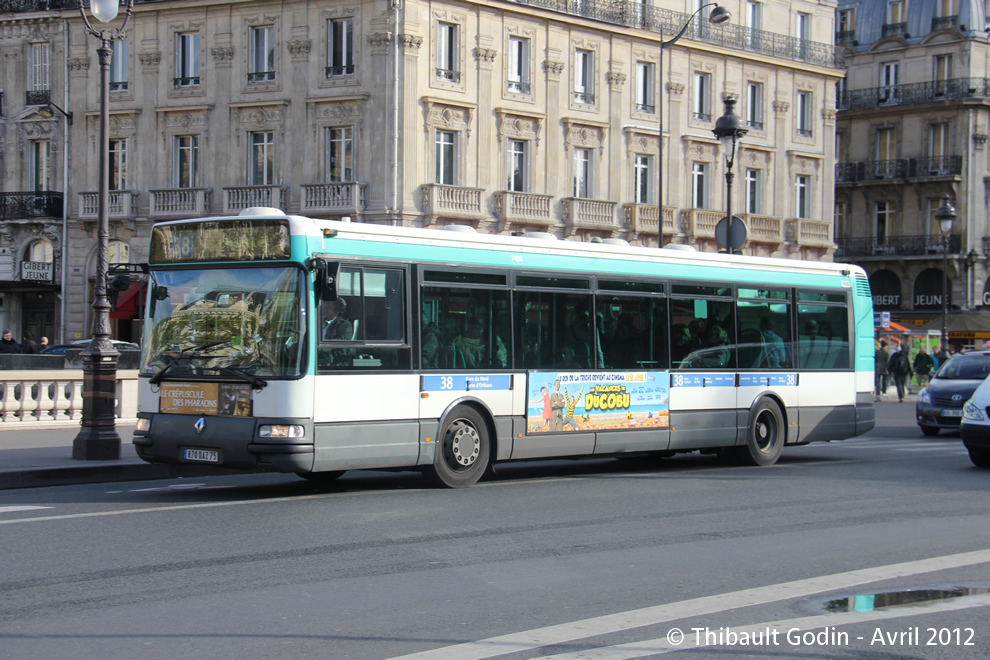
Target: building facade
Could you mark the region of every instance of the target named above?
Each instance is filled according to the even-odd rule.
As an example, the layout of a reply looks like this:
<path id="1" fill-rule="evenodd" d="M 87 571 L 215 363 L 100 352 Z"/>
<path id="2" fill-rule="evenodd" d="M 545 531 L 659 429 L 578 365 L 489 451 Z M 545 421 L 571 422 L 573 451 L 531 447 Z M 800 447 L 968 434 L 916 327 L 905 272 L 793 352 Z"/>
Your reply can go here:
<path id="1" fill-rule="evenodd" d="M 941 318 L 943 275 L 948 267 L 948 309 L 971 310 L 990 305 L 990 284 L 987 280 L 987 208 L 990 174 L 986 143 L 990 128 L 990 53 L 984 0 L 865 0 L 838 3 L 836 42 L 846 49 L 847 74 L 838 91 L 836 190 L 836 259 L 858 263 L 868 271 L 876 310 L 891 312 L 893 319 L 918 324 Z M 936 214 L 946 194 L 955 206 L 958 215 L 949 234 L 942 236 Z"/>
<path id="2" fill-rule="evenodd" d="M 842 75 L 841 53 L 833 45 L 835 2 L 817 0 L 726 2 L 733 18 L 720 26 L 692 16 L 703 1 L 611 2 L 606 0 L 273 2 L 167 0 L 135 3 L 126 40 L 115 42 L 110 77 L 110 262 L 146 261 L 150 227 L 159 220 L 237 213 L 250 206 L 273 206 L 291 213 L 364 222 L 418 226 L 466 224 L 491 233 L 546 232 L 568 240 L 623 239 L 636 245 L 684 244 L 715 252 L 715 228 L 726 209 L 725 161 L 711 131 L 727 97 L 734 97 L 747 131 L 735 160 L 734 211 L 748 226 L 745 254 L 831 260 L 836 82 Z M 49 93 L 69 117 L 20 92 L 31 72 L 30 51 L 39 38 L 0 33 L 0 48 L 21 58 L 17 65 L 4 58 L 3 84 L 14 93 L 0 120 L 7 144 L 19 139 L 25 146 L 4 167 L 4 191 L 23 191 L 30 182 L 28 125 L 49 130 L 53 189 L 62 191 L 64 218 L 54 213 L 37 231 L 65 230 L 64 251 L 66 276 L 58 315 L 69 339 L 89 336 L 95 258 L 98 187 L 99 69 L 95 39 L 85 32 L 74 2 L 24 2 L 23 7 L 46 10 L 17 12 L 0 21 L 52 25 L 39 39 L 49 44 Z M 140 285 L 136 276 L 113 312 L 116 338 L 139 339 Z M 8 239 L 15 264 L 25 258 L 25 239 Z M 26 220 L 4 216 L 5 224 L 25 224 Z M 683 38 L 661 47 L 685 26 Z"/>

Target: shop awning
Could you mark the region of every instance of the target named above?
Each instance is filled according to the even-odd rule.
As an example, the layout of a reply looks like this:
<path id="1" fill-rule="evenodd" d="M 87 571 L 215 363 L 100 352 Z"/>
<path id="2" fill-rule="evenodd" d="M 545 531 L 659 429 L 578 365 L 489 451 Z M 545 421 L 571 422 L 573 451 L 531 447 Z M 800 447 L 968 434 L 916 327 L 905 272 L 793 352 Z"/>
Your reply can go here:
<path id="1" fill-rule="evenodd" d="M 109 315 L 112 319 L 125 319 L 139 318 L 141 310 L 145 304 L 147 284 L 146 282 L 137 282 L 128 289 L 119 295 L 115 308 Z"/>
<path id="2" fill-rule="evenodd" d="M 990 313 L 975 311 L 968 311 L 948 315 L 946 325 L 950 339 L 966 340 L 975 339 L 990 339 Z M 923 326 L 923 329 L 941 330 L 943 319 L 939 316 Z"/>

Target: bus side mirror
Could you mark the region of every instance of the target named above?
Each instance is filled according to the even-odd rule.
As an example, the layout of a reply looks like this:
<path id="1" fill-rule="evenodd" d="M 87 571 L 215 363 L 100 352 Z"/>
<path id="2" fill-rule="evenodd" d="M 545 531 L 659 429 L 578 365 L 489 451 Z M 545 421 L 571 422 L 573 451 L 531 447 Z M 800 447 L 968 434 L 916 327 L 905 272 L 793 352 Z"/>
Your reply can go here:
<path id="1" fill-rule="evenodd" d="M 306 264 L 308 268 L 314 272 L 314 277 L 315 291 L 317 298 L 323 301 L 332 301 L 337 300 L 338 296 L 340 269 L 340 262 L 331 262 L 318 257 L 307 260 Z"/>

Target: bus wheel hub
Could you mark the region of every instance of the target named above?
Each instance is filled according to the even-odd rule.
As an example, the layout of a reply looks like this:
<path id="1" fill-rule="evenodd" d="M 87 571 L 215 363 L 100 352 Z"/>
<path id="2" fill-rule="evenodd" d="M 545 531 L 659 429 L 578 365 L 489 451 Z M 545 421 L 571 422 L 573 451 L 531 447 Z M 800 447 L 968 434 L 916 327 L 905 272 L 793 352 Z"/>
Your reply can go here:
<path id="1" fill-rule="evenodd" d="M 468 467 L 476 461 L 480 453 L 480 439 L 474 428 L 463 424 L 457 424 L 452 435 L 450 449 L 455 461 L 462 466 Z"/>

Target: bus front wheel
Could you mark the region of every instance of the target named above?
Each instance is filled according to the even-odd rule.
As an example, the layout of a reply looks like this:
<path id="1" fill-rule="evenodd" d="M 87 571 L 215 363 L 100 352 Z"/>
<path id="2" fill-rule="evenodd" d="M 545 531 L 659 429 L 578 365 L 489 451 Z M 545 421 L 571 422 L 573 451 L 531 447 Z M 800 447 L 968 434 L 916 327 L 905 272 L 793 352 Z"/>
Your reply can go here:
<path id="1" fill-rule="evenodd" d="M 458 406 L 453 409 L 444 424 L 435 449 L 434 463 L 425 471 L 437 485 L 453 488 L 470 486 L 477 482 L 487 469 L 490 455 L 490 444 L 488 427 L 483 418 L 476 410 L 467 406 Z"/>
<path id="2" fill-rule="evenodd" d="M 775 464 L 781 454 L 785 439 L 785 430 L 782 413 L 777 403 L 770 399 L 763 399 L 751 410 L 746 445 L 726 448 L 725 455 L 734 463 L 742 465 L 761 466 L 769 466 Z"/>

